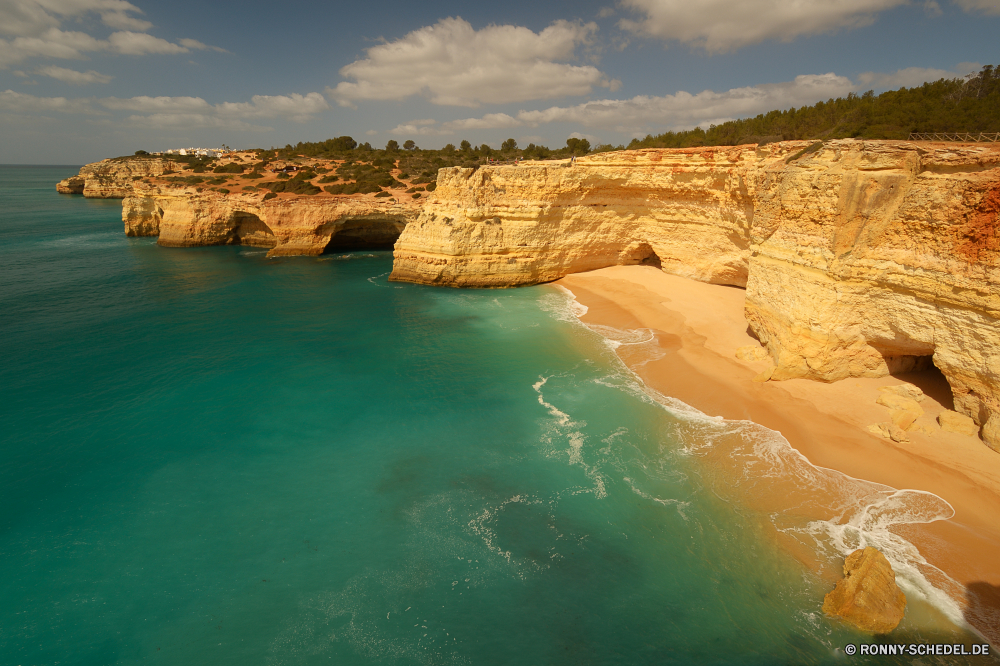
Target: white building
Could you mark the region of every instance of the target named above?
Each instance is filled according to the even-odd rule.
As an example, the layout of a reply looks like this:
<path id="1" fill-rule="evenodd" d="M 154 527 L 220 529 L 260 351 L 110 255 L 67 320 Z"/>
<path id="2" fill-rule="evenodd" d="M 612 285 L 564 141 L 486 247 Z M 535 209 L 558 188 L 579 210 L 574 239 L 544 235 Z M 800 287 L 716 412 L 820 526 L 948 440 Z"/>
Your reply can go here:
<path id="1" fill-rule="evenodd" d="M 224 152 L 220 149 L 213 149 L 195 148 L 170 149 L 164 152 L 169 155 L 177 154 L 178 155 L 185 156 L 218 157 Z"/>

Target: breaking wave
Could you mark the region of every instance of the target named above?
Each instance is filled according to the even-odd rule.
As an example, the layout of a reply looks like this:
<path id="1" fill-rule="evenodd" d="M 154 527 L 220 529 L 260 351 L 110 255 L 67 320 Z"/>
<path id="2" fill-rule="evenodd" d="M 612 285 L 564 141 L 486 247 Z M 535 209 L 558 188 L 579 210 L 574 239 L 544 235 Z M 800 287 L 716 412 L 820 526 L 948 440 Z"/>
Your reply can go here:
<path id="1" fill-rule="evenodd" d="M 909 597 L 920 598 L 937 608 L 956 625 L 967 627 L 960 604 L 966 593 L 963 586 L 926 560 L 916 546 L 894 532 L 893 527 L 946 520 L 954 516 L 954 508 L 941 497 L 925 491 L 895 488 L 852 477 L 832 469 L 815 466 L 778 432 L 753 422 L 712 417 L 645 384 L 631 368 L 648 363 L 658 352 L 654 333 L 648 329 L 625 330 L 579 322 L 581 326 L 603 337 L 616 356 L 618 373 L 600 382 L 621 389 L 647 402 L 657 404 L 675 419 L 674 433 L 680 445 L 667 455 L 699 460 L 695 470 L 718 497 L 766 517 L 774 529 L 815 553 L 821 570 L 829 567 L 839 577 L 842 558 L 855 550 L 869 546 L 877 547 L 891 563 L 900 586 Z M 676 501 L 650 498 L 661 503 L 675 504 L 682 517 L 684 505 Z M 562 312 L 576 311 L 570 306 L 564 306 Z"/>

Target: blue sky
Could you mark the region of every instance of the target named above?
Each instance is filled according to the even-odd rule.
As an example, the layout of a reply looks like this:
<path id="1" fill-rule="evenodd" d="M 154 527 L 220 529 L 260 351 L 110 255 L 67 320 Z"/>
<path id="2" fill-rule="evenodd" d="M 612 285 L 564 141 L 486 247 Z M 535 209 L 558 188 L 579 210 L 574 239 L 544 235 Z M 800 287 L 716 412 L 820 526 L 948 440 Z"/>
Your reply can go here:
<path id="1" fill-rule="evenodd" d="M 872 89 L 879 91 L 967 73 L 985 64 L 999 64 L 1000 0 L 621 0 L 606 2 L 309 2 L 292 3 L 118 0 L 0 0 L 0 163 L 82 163 L 136 151 L 195 146 L 268 147 L 345 135 L 382 147 L 391 138 L 433 148 L 465 140 L 497 146 L 507 137 L 558 147 L 571 135 L 619 145 L 644 134 L 687 128 Z"/>

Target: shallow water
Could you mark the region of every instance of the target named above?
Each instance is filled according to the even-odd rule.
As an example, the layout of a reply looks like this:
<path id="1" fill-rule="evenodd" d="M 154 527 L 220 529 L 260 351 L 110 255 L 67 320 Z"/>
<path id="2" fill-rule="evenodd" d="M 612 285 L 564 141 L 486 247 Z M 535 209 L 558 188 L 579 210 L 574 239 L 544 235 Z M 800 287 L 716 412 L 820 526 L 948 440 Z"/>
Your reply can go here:
<path id="1" fill-rule="evenodd" d="M 769 436 L 656 402 L 628 373 L 600 336 L 578 323 L 567 294 L 551 286 L 499 291 L 442 289 L 386 282 L 392 254 L 378 251 L 271 260 L 255 248 L 219 247 L 172 250 L 122 235 L 119 202 L 58 195 L 52 186 L 75 167 L 0 168 L 0 334 L 6 353 L 0 372 L 0 656 L 12 664 L 314 664 L 723 664 L 842 663 L 842 647 L 865 637 L 823 617 L 819 608 L 829 584 L 789 555 L 774 539 L 774 510 L 739 503 L 747 493 L 725 491 L 724 477 L 746 488 L 756 477 L 735 475 L 702 454 L 735 429 L 752 444 Z M 818 557 L 833 563 L 840 547 L 826 529 L 797 522 L 777 509 L 782 528 L 807 534 Z M 907 637 L 929 638 L 923 628 L 903 622 Z M 641 331 L 624 342 L 642 344 Z"/>

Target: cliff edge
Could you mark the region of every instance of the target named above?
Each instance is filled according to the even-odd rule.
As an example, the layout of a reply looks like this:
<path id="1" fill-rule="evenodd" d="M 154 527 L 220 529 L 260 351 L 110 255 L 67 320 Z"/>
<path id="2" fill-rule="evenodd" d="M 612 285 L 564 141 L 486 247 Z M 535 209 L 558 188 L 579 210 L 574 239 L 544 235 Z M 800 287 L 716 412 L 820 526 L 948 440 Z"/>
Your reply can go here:
<path id="1" fill-rule="evenodd" d="M 1000 146 L 840 140 L 825 142 L 787 142 L 758 146 L 643 150 L 601 154 L 579 159 L 571 166 L 554 162 L 440 171 L 437 189 L 416 221 L 406 227 L 395 246 L 392 280 L 467 287 L 503 287 L 546 282 L 572 273 L 613 265 L 651 263 L 668 272 L 707 282 L 745 287 L 747 321 L 774 361 L 771 379 L 807 378 L 829 381 L 938 366 L 951 384 L 956 410 L 972 418 L 987 444 L 1000 451 L 1000 221 Z"/>
<path id="2" fill-rule="evenodd" d="M 170 173 L 179 166 L 168 159 L 149 156 L 136 156 L 105 159 L 100 162 L 88 164 L 81 168 L 79 174 L 59 182 L 56 186 L 57 191 L 64 194 L 81 194 L 87 198 L 122 199 L 134 193 L 136 187 L 143 179 L 154 178 Z"/>
<path id="3" fill-rule="evenodd" d="M 284 197 L 264 200 L 261 194 L 227 194 L 206 190 L 185 189 L 175 190 L 152 187 L 137 191 L 123 200 L 122 217 L 127 236 L 158 236 L 158 244 L 167 247 L 185 247 L 234 244 L 269 248 L 268 256 L 319 255 L 331 249 L 390 248 L 408 223 L 417 218 L 420 209 L 416 202 L 400 202 L 363 196 Z"/>

